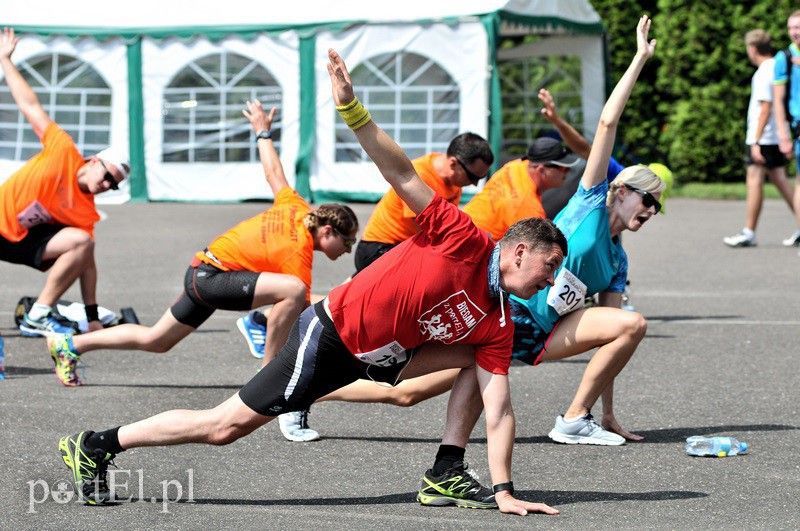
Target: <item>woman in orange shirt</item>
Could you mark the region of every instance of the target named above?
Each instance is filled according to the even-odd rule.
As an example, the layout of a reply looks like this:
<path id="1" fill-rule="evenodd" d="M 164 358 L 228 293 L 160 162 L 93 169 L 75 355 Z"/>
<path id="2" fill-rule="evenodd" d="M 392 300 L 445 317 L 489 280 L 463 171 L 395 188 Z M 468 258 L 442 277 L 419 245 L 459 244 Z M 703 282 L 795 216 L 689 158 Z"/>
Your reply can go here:
<path id="1" fill-rule="evenodd" d="M 292 323 L 309 304 L 313 251 L 320 251 L 333 260 L 351 251 L 358 229 L 357 217 L 349 207 L 338 204 L 325 204 L 314 210 L 288 184 L 270 134 L 275 112 L 274 107 L 267 115 L 257 99 L 243 110 L 255 133 L 266 178 L 275 196 L 273 207 L 227 231 L 194 257 L 184 277 L 184 292 L 153 327 L 128 324 L 77 336 L 55 335 L 48 338 L 48 347 L 56 365 L 56 372 L 63 385 L 78 386 L 82 384 L 75 372 L 76 361 L 87 352 L 100 349 L 139 350 L 162 353 L 167 351 L 195 330 L 217 310 L 245 311 L 271 304 L 270 322 L 265 341 L 264 365 L 275 355 L 287 339 Z"/>

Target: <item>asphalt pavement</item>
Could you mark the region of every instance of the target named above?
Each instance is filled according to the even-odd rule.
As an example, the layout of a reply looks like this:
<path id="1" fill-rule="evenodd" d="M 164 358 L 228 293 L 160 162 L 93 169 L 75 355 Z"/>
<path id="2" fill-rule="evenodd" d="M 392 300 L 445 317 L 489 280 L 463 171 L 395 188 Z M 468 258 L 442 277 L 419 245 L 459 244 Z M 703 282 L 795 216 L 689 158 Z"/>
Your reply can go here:
<path id="1" fill-rule="evenodd" d="M 414 501 L 420 478 L 433 461 L 444 422 L 446 395 L 406 409 L 385 405 L 327 403 L 313 407 L 310 422 L 324 437 L 315 443 L 289 443 L 272 423 L 227 447 L 190 446 L 134 449 L 117 456 L 115 478 L 120 495 L 137 500 L 109 507 L 87 507 L 76 503 L 65 483 L 69 474 L 56 452 L 59 437 L 86 429 L 106 429 L 174 408 L 197 409 L 212 407 L 237 392 L 258 367 L 235 326 L 236 312 L 220 312 L 167 354 L 101 351 L 86 354 L 85 387 L 65 388 L 57 381 L 43 340 L 21 338 L 12 323 L 17 298 L 39 293 L 45 276 L 27 268 L 0 263 L 0 332 L 6 341 L 7 380 L 0 382 L 0 464 L 0 529 L 201 529 L 497 529 L 531 527 L 566 529 L 798 529 L 800 489 L 798 394 L 800 326 L 800 255 L 779 243 L 793 231 L 794 221 L 781 201 L 766 200 L 755 249 L 728 249 L 721 240 L 743 226 L 744 202 L 670 199 L 665 216 L 656 216 L 637 234 L 625 234 L 635 309 L 648 318 L 648 334 L 615 384 L 615 411 L 622 426 L 645 437 L 644 442 L 608 447 L 555 445 L 547 437 L 557 415 L 566 411 L 589 356 L 511 370 L 511 382 L 518 429 L 512 473 L 519 497 L 556 506 L 561 515 L 516 517 L 489 511 L 423 507 Z M 109 217 L 96 228 L 100 303 L 111 308 L 133 306 L 143 324 L 153 324 L 180 293 L 184 271 L 193 254 L 231 226 L 270 205 L 247 203 L 234 205 L 138 204 L 100 207 Z M 684 453 L 684 438 L 697 435 L 733 435 L 751 446 L 745 455 L 726 458 L 691 458 Z M 353 270 L 350 254 L 333 263 L 317 252 L 314 270 L 314 292 L 325 293 Z M 488 482 L 485 428 L 480 422 L 466 454 L 471 465 Z M 364 223 L 373 205 L 353 205 Z M 79 290 L 74 287 L 67 296 L 79 301 Z"/>

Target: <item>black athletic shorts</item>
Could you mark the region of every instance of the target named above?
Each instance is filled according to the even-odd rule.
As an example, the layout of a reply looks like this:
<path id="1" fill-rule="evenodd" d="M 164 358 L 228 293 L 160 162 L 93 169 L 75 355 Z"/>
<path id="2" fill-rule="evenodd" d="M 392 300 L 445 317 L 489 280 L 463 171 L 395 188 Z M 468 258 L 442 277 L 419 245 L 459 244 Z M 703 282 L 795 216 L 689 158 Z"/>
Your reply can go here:
<path id="1" fill-rule="evenodd" d="M 761 145 L 761 154 L 766 160 L 765 164 L 762 165 L 768 169 L 773 169 L 785 166 L 788 164 L 788 160 L 781 152 L 778 145 Z M 747 166 L 757 164 L 751 157 L 751 145 L 745 145 L 745 165 Z"/>
<path id="2" fill-rule="evenodd" d="M 275 357 L 238 392 L 243 402 L 254 411 L 264 416 L 274 416 L 284 413 L 306 409 L 318 399 L 359 379 L 369 379 L 394 385 L 398 384 L 403 370 L 411 359 L 416 349 L 410 351 L 406 361 L 390 367 L 379 367 L 362 362 L 352 355 L 342 341 L 332 321 L 325 312 L 323 300 L 305 310 L 295 322 L 285 345 Z"/>
<path id="3" fill-rule="evenodd" d="M 46 271 L 54 264 L 55 259 L 44 261 L 42 257 L 46 246 L 55 235 L 66 227 L 63 225 L 45 224 L 32 227 L 20 242 L 11 242 L 0 236 L 0 260 L 12 263 L 25 265 L 41 271 Z"/>
<path id="4" fill-rule="evenodd" d="M 252 309 L 256 283 L 260 274 L 248 271 L 224 271 L 213 266 L 201 262 L 195 267 L 194 263 L 187 269 L 184 279 L 184 291 L 171 308 L 172 314 L 180 323 L 197 328 L 211 316 L 215 310 L 248 311 Z"/>
<path id="5" fill-rule="evenodd" d="M 353 276 L 367 267 L 384 254 L 399 244 L 392 244 L 360 240 L 357 245 L 354 259 L 356 268 L 356 272 Z"/>

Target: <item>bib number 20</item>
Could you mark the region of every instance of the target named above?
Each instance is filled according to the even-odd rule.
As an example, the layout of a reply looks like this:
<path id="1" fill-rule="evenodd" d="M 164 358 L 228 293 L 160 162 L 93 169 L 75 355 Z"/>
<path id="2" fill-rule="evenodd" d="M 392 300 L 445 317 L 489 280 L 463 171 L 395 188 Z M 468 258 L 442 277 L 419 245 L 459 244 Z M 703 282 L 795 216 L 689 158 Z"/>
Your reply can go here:
<path id="1" fill-rule="evenodd" d="M 587 293 L 587 286 L 576 276 L 567 269 L 563 267 L 555 280 L 554 285 L 548 294 L 547 303 L 561 316 L 565 315 L 579 308 L 581 305 Z"/>

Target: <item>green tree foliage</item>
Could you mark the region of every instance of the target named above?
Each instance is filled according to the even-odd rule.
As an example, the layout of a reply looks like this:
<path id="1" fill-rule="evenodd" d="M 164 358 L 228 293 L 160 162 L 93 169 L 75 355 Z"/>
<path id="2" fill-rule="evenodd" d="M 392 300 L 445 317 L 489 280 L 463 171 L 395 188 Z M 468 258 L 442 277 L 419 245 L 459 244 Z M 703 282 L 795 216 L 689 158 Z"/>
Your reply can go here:
<path id="1" fill-rule="evenodd" d="M 754 68 L 747 58 L 743 38 L 747 31 L 759 27 L 771 34 L 775 49 L 787 46 L 786 21 L 788 14 L 800 7 L 796 2 L 788 0 L 727 0 L 723 2 L 704 2 L 680 0 L 658 0 L 631 2 L 620 0 L 590 0 L 603 19 L 609 35 L 610 78 L 614 84 L 629 63 L 634 46 L 633 29 L 640 14 L 647 13 L 653 17 L 653 37 L 659 40 L 656 55 L 645 68 L 624 116 L 618 140 L 619 145 L 632 146 L 644 160 L 658 160 L 660 150 L 679 181 L 740 181 L 743 177 L 743 149 L 746 125 L 746 112 L 750 91 L 750 81 Z"/>

